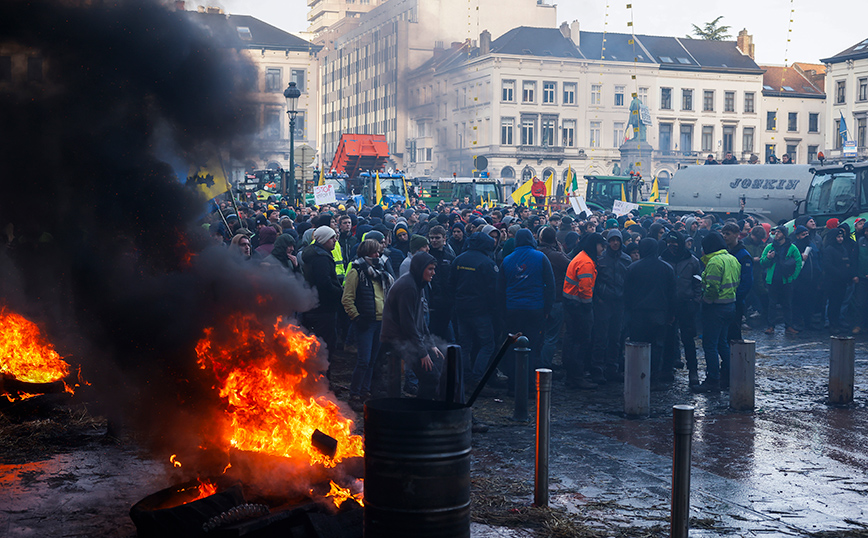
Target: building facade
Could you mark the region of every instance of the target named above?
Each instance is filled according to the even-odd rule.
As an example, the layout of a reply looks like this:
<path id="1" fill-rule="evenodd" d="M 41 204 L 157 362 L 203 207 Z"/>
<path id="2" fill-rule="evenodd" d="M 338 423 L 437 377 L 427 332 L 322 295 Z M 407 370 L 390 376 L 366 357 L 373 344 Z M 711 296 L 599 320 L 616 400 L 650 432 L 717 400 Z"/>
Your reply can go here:
<path id="1" fill-rule="evenodd" d="M 842 135 L 841 120 L 846 126 L 847 139 L 856 141 L 858 159 L 868 159 L 868 96 L 868 38 L 831 57 L 822 60 L 826 65 L 826 88 L 828 95 L 826 106 L 825 131 L 826 158 L 843 158 L 844 137 Z"/>
<path id="2" fill-rule="evenodd" d="M 803 70 L 794 65 L 789 67 L 773 66 L 763 66 L 763 114 L 760 132 L 761 145 L 757 152 L 764 163 L 773 155 L 779 159 L 786 153 L 795 164 L 807 164 L 816 160 L 819 151 L 823 149 L 825 143 L 822 126 L 826 112 L 826 96 L 821 87 L 817 86 Z"/>

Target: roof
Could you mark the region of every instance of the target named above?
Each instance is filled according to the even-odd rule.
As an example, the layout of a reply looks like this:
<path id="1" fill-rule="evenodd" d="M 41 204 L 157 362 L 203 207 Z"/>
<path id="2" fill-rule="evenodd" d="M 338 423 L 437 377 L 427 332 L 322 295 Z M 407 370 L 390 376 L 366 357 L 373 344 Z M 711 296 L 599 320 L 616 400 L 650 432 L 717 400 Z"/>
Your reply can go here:
<path id="1" fill-rule="evenodd" d="M 868 58 L 868 38 L 861 41 L 831 57 L 819 60 L 825 64 L 831 64 L 844 62 L 850 60 L 854 60 Z"/>
<path id="2" fill-rule="evenodd" d="M 793 67 L 771 66 L 762 66 L 765 71 L 763 78 L 763 95 L 769 97 L 789 97 L 810 98 L 825 99 L 825 94 L 822 89 L 818 87 L 807 78 L 798 70 Z"/>
<path id="3" fill-rule="evenodd" d="M 491 51 L 495 53 L 521 55 L 584 58 L 578 48 L 556 28 L 538 28 L 521 26 L 510 30 L 496 39 L 491 44 Z"/>
<path id="4" fill-rule="evenodd" d="M 207 28 L 215 39 L 228 48 L 246 49 L 250 48 L 257 49 L 262 48 L 284 50 L 317 52 L 320 47 L 312 44 L 308 41 L 248 15 L 229 15 L 213 13 L 203 13 L 195 11 L 186 11 L 185 14 L 193 21 Z"/>

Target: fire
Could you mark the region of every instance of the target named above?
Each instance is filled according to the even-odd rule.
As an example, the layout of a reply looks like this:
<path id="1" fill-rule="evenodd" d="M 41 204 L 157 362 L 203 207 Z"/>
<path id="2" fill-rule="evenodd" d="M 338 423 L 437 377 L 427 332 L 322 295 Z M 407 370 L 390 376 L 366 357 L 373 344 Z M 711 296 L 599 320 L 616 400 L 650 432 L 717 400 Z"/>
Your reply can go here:
<path id="1" fill-rule="evenodd" d="M 181 462 L 176 459 L 176 455 L 174 454 L 173 453 L 170 457 L 170 461 L 173 465 L 175 467 L 180 467 L 182 466 Z"/>
<path id="2" fill-rule="evenodd" d="M 314 363 L 320 343 L 315 337 L 304 334 L 298 327 L 284 323 L 280 317 L 271 329 L 266 328 L 251 315 L 238 314 L 231 317 L 224 331 L 215 332 L 213 328 L 206 329 L 204 338 L 198 342 L 196 349 L 199 367 L 211 371 L 216 379 L 216 388 L 226 408 L 220 429 L 223 442 L 237 449 L 296 459 L 306 459 L 309 463 L 332 467 L 345 458 L 364 455 L 362 437 L 352 435 L 353 421 L 343 417 L 337 404 L 325 396 L 311 396 L 322 377 Z M 336 439 L 338 443 L 334 459 L 324 455 L 311 446 L 311 436 L 317 429 Z"/>
<path id="3" fill-rule="evenodd" d="M 7 311 L 6 307 L 0 307 L 0 373 L 7 374 L 21 381 L 32 383 L 50 383 L 64 378 L 69 372 L 70 367 L 55 350 L 52 344 L 45 339 L 37 325 L 16 313 Z"/>
<path id="4" fill-rule="evenodd" d="M 197 486 L 193 486 L 177 490 L 177 493 L 183 493 L 190 492 L 191 495 L 195 491 L 198 495 L 185 501 L 179 504 L 186 504 L 208 497 L 217 493 L 217 485 L 207 480 L 203 482 L 201 479 L 197 479 L 199 483 Z M 178 504 L 173 505 L 178 507 Z"/>
<path id="5" fill-rule="evenodd" d="M 351 498 L 360 504 L 359 505 L 364 506 L 363 497 L 363 493 L 352 494 L 349 488 L 343 488 L 335 483 L 334 481 L 330 481 L 330 491 L 326 494 L 326 498 L 331 497 L 336 507 L 340 507 L 345 501 Z"/>

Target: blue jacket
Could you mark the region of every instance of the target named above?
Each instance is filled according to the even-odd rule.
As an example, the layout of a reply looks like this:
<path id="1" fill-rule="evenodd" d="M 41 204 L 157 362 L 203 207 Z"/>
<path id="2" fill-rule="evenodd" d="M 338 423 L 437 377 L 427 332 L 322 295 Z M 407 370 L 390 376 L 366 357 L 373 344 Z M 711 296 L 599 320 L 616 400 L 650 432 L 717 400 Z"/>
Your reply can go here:
<path id="1" fill-rule="evenodd" d="M 497 281 L 499 298 L 505 299 L 505 309 L 510 310 L 542 310 L 547 315 L 550 310 L 554 300 L 555 286 L 554 276 L 551 264 L 547 257 L 536 249 L 536 243 L 529 229 L 520 229 L 516 235 L 516 249 L 504 259 Z"/>
<path id="2" fill-rule="evenodd" d="M 451 283 L 448 287 L 454 291 L 455 304 L 464 312 L 476 315 L 491 315 L 495 306 L 495 286 L 497 279 L 497 268 L 490 255 L 496 245 L 493 238 L 480 232 L 475 232 L 467 242 L 467 249 L 453 260 L 451 266 Z"/>
<path id="3" fill-rule="evenodd" d="M 739 285 L 736 291 L 736 301 L 740 303 L 744 301 L 753 284 L 753 259 L 743 243 L 740 240 L 735 247 L 727 251 L 737 259 L 741 267 L 741 272 Z"/>

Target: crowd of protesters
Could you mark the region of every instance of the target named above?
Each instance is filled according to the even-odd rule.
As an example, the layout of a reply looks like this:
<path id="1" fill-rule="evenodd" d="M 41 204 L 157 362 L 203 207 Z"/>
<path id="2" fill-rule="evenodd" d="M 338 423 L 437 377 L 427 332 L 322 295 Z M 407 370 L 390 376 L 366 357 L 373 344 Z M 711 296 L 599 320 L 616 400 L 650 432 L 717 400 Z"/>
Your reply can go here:
<path id="1" fill-rule="evenodd" d="M 782 320 L 782 335 L 825 330 L 857 334 L 868 327 L 868 225 L 857 219 L 854 229 L 832 218 L 820 228 L 811 216 L 799 217 L 790 231 L 783 224 L 775 227 L 745 215 L 722 220 L 708 214 L 670 215 L 663 206 L 654 215 L 594 213 L 577 215 L 522 206 L 492 207 L 475 206 L 466 198 L 430 208 L 415 199 L 410 207 L 290 207 L 280 201 L 222 205 L 211 219 L 213 236 L 243 262 L 274 266 L 289 278 L 301 278 L 318 292 L 318 307 L 298 315 L 301 323 L 324 341 L 331 355 L 337 349 L 355 347 L 357 358 L 349 389 L 349 403 L 356 411 L 384 383 L 382 367 L 386 353 L 398 354 L 405 363 L 404 392 L 427 398 L 443 397 L 444 345 L 455 342 L 461 346 L 461 365 L 467 390 L 476 387 L 505 334 L 521 332 L 531 343 L 530 369 L 555 367 L 569 389 L 586 390 L 623 381 L 624 345 L 627 340 L 650 343 L 652 391 L 674 383 L 676 369 L 687 367 L 689 388 L 697 393 L 728 389 L 729 342 L 742 339 L 742 329 L 759 328 L 772 335 Z M 509 353 L 500 364 L 508 394 L 515 390 L 514 358 Z M 695 339 L 699 335 L 704 356 L 704 378 L 701 382 Z M 561 363 L 552 364 L 560 351 Z"/>

